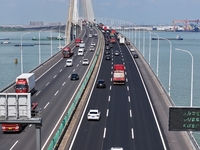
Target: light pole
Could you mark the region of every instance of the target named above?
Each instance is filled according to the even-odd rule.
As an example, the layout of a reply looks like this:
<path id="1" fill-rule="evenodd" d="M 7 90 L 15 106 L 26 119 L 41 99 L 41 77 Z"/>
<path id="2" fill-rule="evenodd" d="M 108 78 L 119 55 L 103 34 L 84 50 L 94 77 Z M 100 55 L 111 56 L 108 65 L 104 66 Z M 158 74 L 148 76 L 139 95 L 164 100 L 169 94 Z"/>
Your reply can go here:
<path id="1" fill-rule="evenodd" d="M 174 49 L 177 50 L 182 51 L 187 53 L 191 56 L 192 60 L 191 67 L 191 94 L 190 107 L 194 106 L 193 105 L 193 56 L 189 51 L 177 48 Z"/>
<path id="2" fill-rule="evenodd" d="M 45 29 L 41 29 L 39 32 L 39 66 L 41 63 L 41 55 L 40 42 L 40 32 L 44 30 L 47 30 Z"/>
<path id="3" fill-rule="evenodd" d="M 143 56 L 145 56 L 145 29 L 143 29 Z"/>
<path id="4" fill-rule="evenodd" d="M 21 47 L 20 45 L 21 53 L 21 75 L 23 72 L 23 55 L 22 57 L 23 54 L 22 49 L 23 51 L 22 39 L 23 35 L 28 34 L 31 32 L 26 32 L 22 34 L 21 37 Z"/>
<path id="5" fill-rule="evenodd" d="M 61 47 L 60 41 L 61 37 L 60 33 L 60 29 L 61 25 L 59 27 L 59 47 L 58 45 L 59 50 L 60 50 L 62 46 Z"/>
<path id="6" fill-rule="evenodd" d="M 150 66 L 151 56 L 151 39 L 152 41 L 151 37 L 151 33 L 148 29 L 149 33 L 149 64 Z"/>
<path id="7" fill-rule="evenodd" d="M 172 43 L 170 42 L 171 41 L 165 38 L 160 37 L 160 39 L 162 39 L 167 40 L 170 44 L 170 54 L 169 67 L 169 80 L 168 93 L 170 97 L 171 82 L 171 66 L 172 52 Z"/>
<path id="8" fill-rule="evenodd" d="M 52 55 L 52 29 L 58 26 L 55 26 L 51 28 L 51 33 L 50 31 L 51 35 L 50 33 L 51 43 L 51 57 Z"/>
<path id="9" fill-rule="evenodd" d="M 151 33 L 156 35 L 158 39 L 157 42 L 158 40 L 157 47 L 157 65 L 156 74 L 158 78 L 158 74 L 159 64 L 159 37 L 157 33 L 155 33 L 151 32 Z"/>

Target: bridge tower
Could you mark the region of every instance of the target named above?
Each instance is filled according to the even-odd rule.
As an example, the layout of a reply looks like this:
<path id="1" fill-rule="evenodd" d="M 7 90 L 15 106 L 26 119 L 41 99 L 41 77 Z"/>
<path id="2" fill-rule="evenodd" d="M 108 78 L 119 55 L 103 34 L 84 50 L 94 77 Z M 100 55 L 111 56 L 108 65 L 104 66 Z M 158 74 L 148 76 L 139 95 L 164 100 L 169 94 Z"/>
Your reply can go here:
<path id="1" fill-rule="evenodd" d="M 74 37 L 82 28 L 82 21 L 85 20 L 89 21 L 90 22 L 95 22 L 95 19 L 92 5 L 91 0 L 69 0 L 68 17 L 66 25 L 65 33 L 66 37 L 66 45 L 69 44 Z"/>

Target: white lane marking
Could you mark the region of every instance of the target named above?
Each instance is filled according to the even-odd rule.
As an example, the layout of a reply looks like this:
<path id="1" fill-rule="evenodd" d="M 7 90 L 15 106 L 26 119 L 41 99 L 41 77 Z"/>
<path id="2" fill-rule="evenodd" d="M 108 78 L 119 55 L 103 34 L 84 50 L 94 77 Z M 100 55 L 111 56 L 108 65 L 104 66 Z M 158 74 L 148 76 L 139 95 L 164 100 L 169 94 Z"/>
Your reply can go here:
<path id="1" fill-rule="evenodd" d="M 129 91 L 129 86 L 127 86 L 127 91 Z"/>
<path id="2" fill-rule="evenodd" d="M 61 85 L 64 86 L 66 82 L 65 82 Z"/>
<path id="3" fill-rule="evenodd" d="M 129 113 L 130 111 L 130 117 L 132 117 L 132 111 L 130 109 Z"/>
<path id="4" fill-rule="evenodd" d="M 113 74 L 112 70 L 111 72 L 111 76 Z"/>
<path id="5" fill-rule="evenodd" d="M 125 62 L 122 63 L 125 65 Z"/>
<path id="6" fill-rule="evenodd" d="M 76 67 L 80 66 L 79 65 L 78 63 Z"/>
<path id="7" fill-rule="evenodd" d="M 61 70 L 58 72 L 62 72 L 62 68 Z"/>
<path id="8" fill-rule="evenodd" d="M 67 77 L 70 78 L 72 76 L 70 75 Z"/>
<path id="9" fill-rule="evenodd" d="M 29 127 L 33 126 L 31 125 L 33 124 L 29 124 Z"/>
<path id="10" fill-rule="evenodd" d="M 110 95 L 108 98 L 108 101 L 110 101 Z"/>
<path id="11" fill-rule="evenodd" d="M 125 75 L 127 75 L 127 72 L 125 72 Z"/>
<path id="12" fill-rule="evenodd" d="M 46 83 L 45 87 L 46 86 L 48 86 L 50 82 Z"/>
<path id="13" fill-rule="evenodd" d="M 75 70 L 74 68 L 73 73 Z"/>
<path id="14" fill-rule="evenodd" d="M 133 140 L 134 138 L 134 132 L 133 128 L 131 128 L 132 138 Z"/>
<path id="15" fill-rule="evenodd" d="M 45 105 L 44 109 L 46 109 L 46 108 L 49 104 L 49 102 Z"/>
<path id="16" fill-rule="evenodd" d="M 36 94 L 36 96 L 40 94 L 39 93 L 42 91 L 38 91 Z"/>
<path id="17" fill-rule="evenodd" d="M 128 96 L 128 100 L 130 103 L 130 96 Z"/>
<path id="18" fill-rule="evenodd" d="M 17 140 L 10 149 L 11 150 L 15 147 L 14 146 L 19 142 Z"/>
<path id="19" fill-rule="evenodd" d="M 56 78 L 57 75 L 56 75 L 52 78 Z"/>
<path id="20" fill-rule="evenodd" d="M 112 81 L 112 78 L 109 80 Z"/>
<path id="21" fill-rule="evenodd" d="M 128 78 L 126 78 L 126 82 L 128 82 Z"/>
<path id="22" fill-rule="evenodd" d="M 110 91 L 112 88 L 112 86 L 110 86 Z"/>
<path id="23" fill-rule="evenodd" d="M 104 132 L 103 137 L 104 139 L 106 135 L 106 128 L 104 128 Z"/>
<path id="24" fill-rule="evenodd" d="M 59 91 L 58 91 L 53 95 L 56 96 Z"/>
<path id="25" fill-rule="evenodd" d="M 106 117 L 108 117 L 109 113 L 109 109 L 107 109 Z"/>

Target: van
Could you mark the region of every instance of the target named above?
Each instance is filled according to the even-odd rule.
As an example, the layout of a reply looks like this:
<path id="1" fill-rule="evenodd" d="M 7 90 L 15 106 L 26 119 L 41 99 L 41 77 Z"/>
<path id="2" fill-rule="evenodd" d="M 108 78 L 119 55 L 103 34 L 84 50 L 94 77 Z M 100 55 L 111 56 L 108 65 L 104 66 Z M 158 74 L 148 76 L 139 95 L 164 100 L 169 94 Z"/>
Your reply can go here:
<path id="1" fill-rule="evenodd" d="M 80 48 L 78 50 L 78 56 L 83 56 L 84 54 L 84 49 Z"/>
<path id="2" fill-rule="evenodd" d="M 74 66 L 73 65 L 73 59 L 67 59 L 66 62 L 66 67 Z"/>

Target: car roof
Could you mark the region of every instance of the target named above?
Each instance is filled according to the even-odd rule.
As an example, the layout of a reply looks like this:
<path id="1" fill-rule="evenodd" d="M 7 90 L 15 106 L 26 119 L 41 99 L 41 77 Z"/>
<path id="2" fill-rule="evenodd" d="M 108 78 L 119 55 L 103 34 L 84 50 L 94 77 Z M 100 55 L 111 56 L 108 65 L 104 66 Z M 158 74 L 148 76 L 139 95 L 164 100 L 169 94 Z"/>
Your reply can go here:
<path id="1" fill-rule="evenodd" d="M 89 112 L 98 112 L 98 109 L 90 109 Z"/>
<path id="2" fill-rule="evenodd" d="M 79 75 L 77 73 L 73 73 L 70 75 Z"/>
<path id="3" fill-rule="evenodd" d="M 88 59 L 83 59 L 83 61 L 88 61 Z"/>

